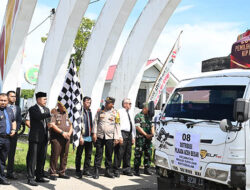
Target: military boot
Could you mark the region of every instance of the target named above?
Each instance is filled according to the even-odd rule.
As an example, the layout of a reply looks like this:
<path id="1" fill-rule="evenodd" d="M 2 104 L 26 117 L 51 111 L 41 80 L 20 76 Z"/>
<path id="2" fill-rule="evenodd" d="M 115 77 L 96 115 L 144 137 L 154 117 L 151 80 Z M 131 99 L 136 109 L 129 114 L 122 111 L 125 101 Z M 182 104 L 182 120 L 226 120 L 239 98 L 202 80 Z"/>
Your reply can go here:
<path id="1" fill-rule="evenodd" d="M 111 171 L 108 167 L 105 172 L 105 177 L 114 178 L 113 172 L 112 174 Z"/>
<path id="2" fill-rule="evenodd" d="M 152 175 L 153 174 L 150 170 L 149 167 L 145 167 L 144 170 L 144 174 L 148 175 Z"/>
<path id="3" fill-rule="evenodd" d="M 93 177 L 94 179 L 98 179 L 99 177 L 99 169 L 97 168 L 95 168 Z"/>
<path id="4" fill-rule="evenodd" d="M 134 175 L 136 176 L 140 176 L 140 173 L 139 168 L 134 168 Z"/>

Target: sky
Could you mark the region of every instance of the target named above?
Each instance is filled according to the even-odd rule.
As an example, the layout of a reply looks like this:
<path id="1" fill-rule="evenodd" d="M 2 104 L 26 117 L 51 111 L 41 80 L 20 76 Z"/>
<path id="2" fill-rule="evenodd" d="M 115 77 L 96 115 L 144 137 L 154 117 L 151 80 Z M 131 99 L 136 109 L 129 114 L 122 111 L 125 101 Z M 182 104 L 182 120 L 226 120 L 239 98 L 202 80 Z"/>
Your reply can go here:
<path id="1" fill-rule="evenodd" d="M 210 0 L 206 1 L 196 0 L 182 0 L 173 14 L 167 23 L 158 40 L 150 56 L 150 59 L 159 58 L 163 63 L 169 53 L 181 30 L 184 30 L 181 39 L 181 48 L 174 65 L 172 71 L 178 79 L 183 79 L 195 74 L 201 73 L 201 61 L 215 57 L 226 56 L 230 54 L 232 44 L 236 41 L 237 35 L 242 33 L 250 28 L 249 12 L 250 12 L 250 0 Z M 40 64 L 44 46 L 40 38 L 46 36 L 50 27 L 50 20 L 49 20 L 27 37 L 25 44 L 24 71 L 32 66 Z M 148 0 L 138 0 L 131 14 L 128 19 L 118 43 L 112 61 L 112 65 L 117 63 L 125 43 L 136 21 L 140 15 Z M 50 14 L 50 10 L 57 7 L 59 0 L 38 0 L 37 4 L 31 24 L 30 31 L 42 21 Z M 106 0 L 101 0 L 95 3 L 90 4 L 85 14 L 86 17 L 96 20 Z M 7 0 L 1 0 L 0 13 L 0 25 L 1 27 Z M 25 88 L 33 88 L 25 83 L 24 83 Z"/>

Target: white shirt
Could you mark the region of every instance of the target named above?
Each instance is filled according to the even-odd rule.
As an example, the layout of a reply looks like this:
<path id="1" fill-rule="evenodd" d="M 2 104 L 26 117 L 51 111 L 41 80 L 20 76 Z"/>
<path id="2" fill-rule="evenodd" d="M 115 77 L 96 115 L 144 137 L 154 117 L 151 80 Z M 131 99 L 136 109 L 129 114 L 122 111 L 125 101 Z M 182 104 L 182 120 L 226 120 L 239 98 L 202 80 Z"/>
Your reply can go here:
<path id="1" fill-rule="evenodd" d="M 134 123 L 134 117 L 131 113 L 131 110 L 129 110 L 129 111 L 127 114 L 127 112 L 125 108 L 120 109 L 118 110 L 120 115 L 120 129 L 121 131 L 125 131 L 130 132 L 130 123 L 128 115 L 129 113 L 132 125 L 132 138 L 135 138 L 136 134 L 136 129 Z"/>

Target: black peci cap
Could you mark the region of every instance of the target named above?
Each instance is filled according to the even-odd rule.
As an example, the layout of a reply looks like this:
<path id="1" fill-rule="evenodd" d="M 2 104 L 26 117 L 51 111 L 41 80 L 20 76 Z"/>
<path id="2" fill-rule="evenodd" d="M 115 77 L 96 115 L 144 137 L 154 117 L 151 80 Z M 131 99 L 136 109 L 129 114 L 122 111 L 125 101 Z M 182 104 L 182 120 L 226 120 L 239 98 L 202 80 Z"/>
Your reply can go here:
<path id="1" fill-rule="evenodd" d="M 40 92 L 36 93 L 36 99 L 39 98 L 43 97 L 47 97 L 47 94 L 43 92 Z"/>

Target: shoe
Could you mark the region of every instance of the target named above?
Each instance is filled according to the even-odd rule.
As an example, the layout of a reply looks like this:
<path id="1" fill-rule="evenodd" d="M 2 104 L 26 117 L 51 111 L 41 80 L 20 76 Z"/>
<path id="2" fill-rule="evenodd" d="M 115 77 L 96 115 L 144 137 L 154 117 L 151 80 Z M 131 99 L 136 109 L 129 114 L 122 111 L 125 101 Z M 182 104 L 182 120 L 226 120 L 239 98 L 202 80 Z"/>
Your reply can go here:
<path id="1" fill-rule="evenodd" d="M 70 179 L 70 177 L 66 175 L 59 175 L 59 178 L 66 179 Z"/>
<path id="2" fill-rule="evenodd" d="M 140 172 L 139 169 L 135 169 L 134 172 L 135 177 L 136 176 L 140 176 Z"/>
<path id="3" fill-rule="evenodd" d="M 117 170 L 114 171 L 114 176 L 118 178 L 120 177 L 120 172 Z"/>
<path id="4" fill-rule="evenodd" d="M 110 171 L 110 169 L 106 169 L 105 174 L 104 176 L 110 178 L 114 178 L 114 176 Z"/>
<path id="5" fill-rule="evenodd" d="M 93 178 L 95 179 L 99 179 L 99 169 L 97 168 L 96 167 L 94 173 Z"/>
<path id="6" fill-rule="evenodd" d="M 45 178 L 50 178 L 50 176 L 45 173 L 43 173 L 42 177 Z"/>
<path id="7" fill-rule="evenodd" d="M 83 173 L 83 175 L 88 177 L 92 177 L 91 172 L 90 174 L 89 170 L 84 170 Z"/>
<path id="8" fill-rule="evenodd" d="M 56 181 L 57 180 L 57 176 L 51 175 L 50 178 L 50 180 Z"/>
<path id="9" fill-rule="evenodd" d="M 129 176 L 133 176 L 133 173 L 130 171 L 124 171 L 123 174 Z"/>
<path id="10" fill-rule="evenodd" d="M 12 173 L 11 174 L 7 174 L 6 177 L 6 178 L 14 180 L 17 180 L 18 179 L 16 175 Z"/>
<path id="11" fill-rule="evenodd" d="M 35 179 L 30 179 L 29 181 L 28 179 L 28 184 L 32 186 L 38 186 L 38 184 L 33 180 Z"/>
<path id="12" fill-rule="evenodd" d="M 76 174 L 75 174 L 78 179 L 82 179 L 82 173 L 80 172 L 76 172 Z"/>
<path id="13" fill-rule="evenodd" d="M 0 184 L 5 185 L 10 185 L 11 183 L 5 179 L 6 180 L 2 180 L 1 179 Z"/>
<path id="14" fill-rule="evenodd" d="M 43 178 L 36 178 L 36 182 L 46 183 L 50 181 L 51 180 L 46 179 L 42 177 Z"/>
<path id="15" fill-rule="evenodd" d="M 148 175 L 152 175 L 153 174 L 150 170 L 149 168 L 144 168 L 144 174 Z"/>

